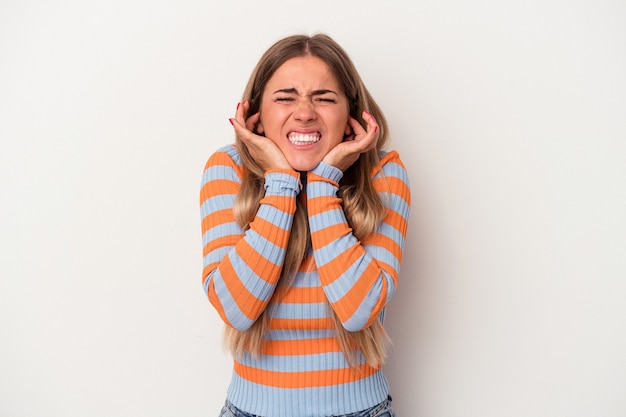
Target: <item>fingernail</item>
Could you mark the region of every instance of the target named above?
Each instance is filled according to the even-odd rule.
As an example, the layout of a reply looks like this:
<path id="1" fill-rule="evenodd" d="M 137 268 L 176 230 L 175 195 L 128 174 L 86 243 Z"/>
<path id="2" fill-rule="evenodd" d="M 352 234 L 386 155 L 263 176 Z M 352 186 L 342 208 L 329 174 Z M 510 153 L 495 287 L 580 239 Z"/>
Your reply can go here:
<path id="1" fill-rule="evenodd" d="M 374 129 L 375 134 L 378 130 L 378 126 L 375 126 Z"/>
<path id="2" fill-rule="evenodd" d="M 241 104 L 241 102 L 238 102 L 237 106 L 237 110 L 238 110 Z"/>
<path id="3" fill-rule="evenodd" d="M 229 122 L 232 123 L 230 124 L 234 126 L 234 119 L 233 118 L 229 118 Z"/>

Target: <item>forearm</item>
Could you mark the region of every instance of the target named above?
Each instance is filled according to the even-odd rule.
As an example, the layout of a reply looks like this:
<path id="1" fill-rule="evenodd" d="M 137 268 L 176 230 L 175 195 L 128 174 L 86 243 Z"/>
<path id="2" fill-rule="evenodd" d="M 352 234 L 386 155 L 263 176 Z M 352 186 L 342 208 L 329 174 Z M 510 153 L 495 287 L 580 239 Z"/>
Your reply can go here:
<path id="1" fill-rule="evenodd" d="M 383 200 L 387 209 L 383 220 L 374 232 L 361 241 L 354 236 L 343 211 L 341 199 L 337 197 L 338 183 L 341 178 L 341 172 L 331 167 L 321 165 L 309 175 L 308 194 L 308 204 L 312 243 L 319 275 L 330 303 L 347 329 L 353 331 L 369 326 L 376 318 L 395 292 L 405 239 L 409 212 L 410 194 L 405 170 L 398 159 L 397 163 L 390 163 L 385 166 L 386 176 L 378 176 L 373 180 L 378 189 L 385 190 Z"/>
<path id="2" fill-rule="evenodd" d="M 236 222 L 232 209 L 236 193 L 229 193 L 212 196 L 204 200 L 202 212 L 216 218 L 217 222 L 203 221 L 204 262 L 203 285 L 210 300 L 226 323 L 239 329 L 244 329 L 250 326 L 267 306 L 279 279 L 295 210 L 295 199 L 299 189 L 298 180 L 294 175 L 283 172 L 271 172 L 266 175 L 266 194 L 261 200 L 256 215 L 244 233 Z"/>

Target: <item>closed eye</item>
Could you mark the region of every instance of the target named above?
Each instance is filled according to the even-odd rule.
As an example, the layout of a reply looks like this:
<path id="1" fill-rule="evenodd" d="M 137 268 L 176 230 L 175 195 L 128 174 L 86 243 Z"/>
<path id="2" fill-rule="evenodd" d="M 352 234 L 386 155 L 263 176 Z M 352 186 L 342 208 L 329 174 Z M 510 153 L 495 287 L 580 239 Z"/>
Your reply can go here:
<path id="1" fill-rule="evenodd" d="M 336 103 L 336 100 L 332 98 L 318 98 L 315 100 L 319 102 L 330 103 Z"/>

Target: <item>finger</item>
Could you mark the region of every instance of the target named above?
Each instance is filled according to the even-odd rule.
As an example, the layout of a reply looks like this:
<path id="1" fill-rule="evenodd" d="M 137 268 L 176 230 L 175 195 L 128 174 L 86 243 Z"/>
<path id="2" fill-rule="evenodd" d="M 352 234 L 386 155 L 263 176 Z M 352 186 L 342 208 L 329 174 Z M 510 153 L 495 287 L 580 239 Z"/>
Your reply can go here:
<path id="1" fill-rule="evenodd" d="M 365 134 L 366 132 L 362 125 L 355 119 L 351 117 L 350 116 L 349 123 L 353 131 L 353 134 L 355 137 L 360 136 Z"/>
<path id="2" fill-rule="evenodd" d="M 373 130 L 376 132 L 378 129 L 378 125 L 374 116 L 366 110 L 364 110 L 362 115 L 363 119 L 367 124 L 368 128 L 367 131 Z"/>
<path id="3" fill-rule="evenodd" d="M 245 117 L 247 110 L 248 105 L 246 100 L 243 101 L 238 103 L 237 106 L 235 117 L 238 120 L 241 125 L 245 125 Z"/>
<path id="4" fill-rule="evenodd" d="M 231 118 L 229 120 L 233 126 L 236 136 L 245 143 L 249 145 L 258 137 L 252 132 L 236 118 Z"/>
<path id="5" fill-rule="evenodd" d="M 252 132 L 255 132 L 255 129 L 260 118 L 260 113 L 258 112 L 246 119 L 245 124 L 246 128 Z"/>
<path id="6" fill-rule="evenodd" d="M 351 117 L 350 123 L 355 134 L 354 142 L 363 142 L 363 149 L 367 148 L 369 149 L 373 147 L 377 141 L 378 133 L 378 126 L 373 117 L 366 112 L 363 113 L 367 122 L 367 132 L 359 122 L 352 118 Z M 372 147 L 372 141 L 374 144 Z"/>
<path id="7" fill-rule="evenodd" d="M 246 135 L 247 129 L 241 123 L 237 118 L 230 118 L 229 121 L 233 127 L 237 136 L 243 140 Z"/>
<path id="8" fill-rule="evenodd" d="M 364 110 L 363 114 L 364 118 L 367 124 L 367 132 L 358 139 L 362 146 L 362 152 L 365 152 L 375 148 L 378 141 L 379 134 L 378 133 L 378 125 L 374 117 L 368 112 Z"/>

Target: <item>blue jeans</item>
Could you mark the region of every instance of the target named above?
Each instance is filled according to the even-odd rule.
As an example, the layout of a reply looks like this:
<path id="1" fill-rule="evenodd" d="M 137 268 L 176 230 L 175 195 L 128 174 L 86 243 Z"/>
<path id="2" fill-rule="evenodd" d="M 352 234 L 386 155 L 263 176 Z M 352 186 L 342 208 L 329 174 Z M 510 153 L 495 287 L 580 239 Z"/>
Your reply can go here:
<path id="1" fill-rule="evenodd" d="M 386 400 L 377 405 L 365 410 L 339 416 L 330 416 L 333 417 L 396 417 L 391 406 L 391 397 L 389 396 Z M 244 412 L 236 407 L 227 400 L 219 416 L 220 417 L 263 417 Z"/>

